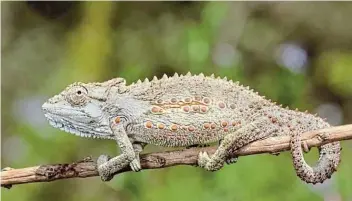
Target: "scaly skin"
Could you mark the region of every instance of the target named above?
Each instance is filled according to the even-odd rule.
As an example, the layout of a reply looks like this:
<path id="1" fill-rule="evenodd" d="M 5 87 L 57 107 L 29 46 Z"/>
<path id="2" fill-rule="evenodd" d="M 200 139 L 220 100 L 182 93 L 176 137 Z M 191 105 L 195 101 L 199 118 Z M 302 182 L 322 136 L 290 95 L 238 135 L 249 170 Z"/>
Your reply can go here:
<path id="1" fill-rule="evenodd" d="M 283 108 L 259 95 L 248 88 L 224 79 L 214 78 L 214 76 L 206 77 L 202 74 L 193 76 L 189 73 L 184 76 L 175 75 L 169 78 L 165 75 L 159 80 L 155 78 L 151 81 L 138 82 L 127 86 L 124 78 L 117 78 L 101 83 L 75 83 L 67 87 L 64 91 L 50 99 L 42 107 L 51 125 L 71 133 L 82 136 L 115 140 L 122 151 L 121 155 L 111 158 L 105 155 L 100 156 L 97 161 L 99 173 L 103 181 L 111 180 L 117 171 L 129 165 L 133 171 L 140 171 L 139 155 L 146 144 L 151 144 L 168 147 L 186 147 L 211 143 L 221 141 L 217 151 L 211 156 L 204 152 L 199 153 L 198 165 L 209 171 L 215 171 L 221 169 L 225 162 L 230 163 L 235 162 L 237 158 L 229 158 L 229 154 L 254 141 L 274 136 L 291 135 L 291 151 L 293 158 L 293 164 L 298 176 L 307 183 L 314 183 L 322 182 L 334 173 L 340 161 L 340 144 L 336 142 L 320 147 L 320 157 L 317 166 L 310 167 L 303 158 L 301 143 L 299 137 L 302 132 L 330 127 L 328 123 L 316 116 Z"/>

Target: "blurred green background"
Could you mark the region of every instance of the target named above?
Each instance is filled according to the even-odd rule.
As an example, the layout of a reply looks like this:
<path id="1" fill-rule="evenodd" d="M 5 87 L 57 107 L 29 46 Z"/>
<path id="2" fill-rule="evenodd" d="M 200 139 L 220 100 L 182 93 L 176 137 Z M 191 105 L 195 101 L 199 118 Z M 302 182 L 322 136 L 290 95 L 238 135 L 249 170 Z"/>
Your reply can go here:
<path id="1" fill-rule="evenodd" d="M 74 136 L 49 126 L 41 111 L 41 106 L 44 101 L 75 81 L 89 82 L 102 81 L 116 77 L 124 77 L 130 83 L 143 78 L 161 77 L 164 73 L 168 74 L 193 72 L 224 76 L 250 86 L 262 94 L 284 105 L 316 113 L 325 118 L 333 125 L 348 124 L 352 122 L 352 3 L 348 2 L 151 2 L 37 2 L 33 1 L 13 2 L 1 1 L 1 48 L 2 54 L 1 99 L 2 113 L 1 167 L 21 168 L 40 164 L 72 162 L 90 155 L 96 157 L 104 153 L 112 155 L 117 154 L 114 141 L 84 139 Z M 95 200 L 158 201 L 199 200 L 203 201 L 282 200 L 327 200 L 331 201 L 352 200 L 352 143 L 344 141 L 341 166 L 331 179 L 320 185 L 308 185 L 301 182 L 294 172 L 289 152 L 279 156 L 263 155 L 241 157 L 238 162 L 215 173 L 210 173 L 194 167 L 180 166 L 157 170 L 147 170 L 137 173 L 126 173 L 116 176 L 111 182 L 103 183 L 98 177 L 19 185 L 9 190 L 1 189 L 3 201 L 50 201 L 86 201 Z M 317 159 L 317 150 L 313 149 L 306 157 L 308 161 L 314 163 Z M 161 147 L 149 146 L 146 151 L 162 151 Z"/>

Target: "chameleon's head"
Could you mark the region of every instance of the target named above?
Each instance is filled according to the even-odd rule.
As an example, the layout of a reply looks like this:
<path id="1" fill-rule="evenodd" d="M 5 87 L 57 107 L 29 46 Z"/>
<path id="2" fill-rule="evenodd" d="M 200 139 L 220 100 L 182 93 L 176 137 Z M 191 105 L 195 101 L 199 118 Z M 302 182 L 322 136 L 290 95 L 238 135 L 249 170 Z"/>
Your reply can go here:
<path id="1" fill-rule="evenodd" d="M 46 101 L 42 106 L 43 111 L 45 116 L 53 127 L 58 128 L 67 132 L 84 137 L 103 138 L 107 139 L 111 138 L 112 134 L 109 124 L 109 113 L 104 112 L 104 110 L 107 106 L 107 101 L 110 97 L 109 95 L 112 89 L 120 90 L 122 86 L 125 86 L 125 80 L 121 78 L 116 78 L 109 81 L 101 83 L 90 83 L 86 84 L 78 82 L 69 85 L 65 90 Z"/>

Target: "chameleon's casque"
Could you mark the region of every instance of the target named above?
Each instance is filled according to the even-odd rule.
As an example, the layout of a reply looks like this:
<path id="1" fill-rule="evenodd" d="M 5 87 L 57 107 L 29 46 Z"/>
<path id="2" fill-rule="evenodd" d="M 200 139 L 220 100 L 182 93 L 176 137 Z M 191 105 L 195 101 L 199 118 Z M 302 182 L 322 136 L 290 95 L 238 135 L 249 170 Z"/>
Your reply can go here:
<path id="1" fill-rule="evenodd" d="M 111 139 L 115 140 L 121 149 L 122 154 L 111 159 L 105 155 L 100 156 L 98 160 L 98 171 L 104 181 L 110 180 L 116 172 L 128 165 L 135 171 L 140 171 L 139 155 L 146 144 L 174 147 L 198 145 L 221 141 L 217 151 L 211 156 L 200 152 L 198 162 L 199 166 L 210 171 L 215 171 L 221 169 L 225 162 L 232 161 L 228 154 L 256 140 L 274 136 L 291 135 L 291 149 L 294 165 L 298 176 L 303 180 L 309 183 L 315 183 L 322 182 L 334 173 L 340 161 L 340 146 L 339 142 L 324 145 L 320 147 L 320 157 L 316 166 L 310 167 L 304 160 L 299 135 L 304 132 L 329 127 L 329 124 L 319 117 L 305 112 L 294 111 L 279 106 L 250 89 L 239 84 L 212 76 L 194 75 L 189 74 L 180 76 L 176 74 L 172 77 L 164 76 L 160 79 L 147 80 L 127 85 L 123 78 L 117 78 L 101 83 L 75 83 L 67 87 L 64 91 L 50 99 L 42 107 L 51 125 L 74 134 L 87 137 Z"/>

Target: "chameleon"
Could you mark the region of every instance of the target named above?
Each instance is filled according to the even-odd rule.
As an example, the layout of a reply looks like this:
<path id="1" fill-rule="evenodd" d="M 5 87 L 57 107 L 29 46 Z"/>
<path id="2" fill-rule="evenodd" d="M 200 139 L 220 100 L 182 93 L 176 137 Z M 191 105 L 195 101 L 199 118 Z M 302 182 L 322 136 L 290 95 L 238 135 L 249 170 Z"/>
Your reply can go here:
<path id="1" fill-rule="evenodd" d="M 147 79 L 127 85 L 125 78 L 117 77 L 106 81 L 88 83 L 76 82 L 67 86 L 63 91 L 47 100 L 42 106 L 43 112 L 50 125 L 72 134 L 83 137 L 114 140 L 120 149 L 121 153 L 114 157 L 102 154 L 97 159 L 97 167 L 99 175 L 102 181 L 110 181 L 118 171 L 129 166 L 135 173 L 141 170 L 140 155 L 147 144 L 165 147 L 185 147 L 219 142 L 216 152 L 210 155 L 205 151 L 200 151 L 197 160 L 197 166 L 207 171 L 218 171 L 227 163 L 233 163 L 237 161 L 237 157 L 229 154 L 255 141 L 277 136 L 290 136 L 290 150 L 296 175 L 304 182 L 313 184 L 321 183 L 330 178 L 339 165 L 341 148 L 339 142 L 328 143 L 319 147 L 319 158 L 316 166 L 310 166 L 304 159 L 304 144 L 299 137 L 304 132 L 331 127 L 328 122 L 316 115 L 286 108 L 266 98 L 252 89 L 237 82 L 212 75 L 206 76 L 202 73 L 196 75 L 189 72 L 184 75 L 175 74 L 169 77 L 165 74 L 159 80 L 156 76 L 151 80 Z"/>

